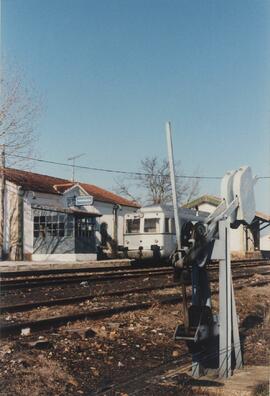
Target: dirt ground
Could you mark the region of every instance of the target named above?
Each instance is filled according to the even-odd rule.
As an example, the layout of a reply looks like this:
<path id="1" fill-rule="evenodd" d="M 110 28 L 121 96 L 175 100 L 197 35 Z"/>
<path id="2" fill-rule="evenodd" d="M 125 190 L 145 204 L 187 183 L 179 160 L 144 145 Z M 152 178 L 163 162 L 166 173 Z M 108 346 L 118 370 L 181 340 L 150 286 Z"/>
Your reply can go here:
<path id="1" fill-rule="evenodd" d="M 160 306 L 154 303 L 151 309 L 115 315 L 107 319 L 78 321 L 55 330 L 34 333 L 27 336 L 11 337 L 1 342 L 0 351 L 0 396 L 19 396 L 66 395 L 96 395 L 100 394 L 125 396 L 130 395 L 193 395 L 193 379 L 189 376 L 190 356 L 184 343 L 177 343 L 172 340 L 176 325 L 182 320 L 181 305 L 172 305 Z M 270 290 L 269 286 L 255 287 L 246 287 L 236 292 L 237 311 L 239 315 L 245 365 L 269 365 L 270 325 Z M 213 299 L 214 307 L 217 307 L 217 294 Z"/>

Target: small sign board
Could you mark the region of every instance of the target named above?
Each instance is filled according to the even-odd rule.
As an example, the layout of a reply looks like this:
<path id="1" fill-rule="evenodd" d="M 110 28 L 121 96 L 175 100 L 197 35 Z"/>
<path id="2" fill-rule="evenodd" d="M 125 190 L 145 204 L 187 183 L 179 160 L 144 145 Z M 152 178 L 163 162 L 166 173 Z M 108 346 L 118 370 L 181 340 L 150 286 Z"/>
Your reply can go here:
<path id="1" fill-rule="evenodd" d="M 93 196 L 88 195 L 86 196 L 77 196 L 75 201 L 75 205 L 78 206 L 88 206 L 93 204 Z"/>

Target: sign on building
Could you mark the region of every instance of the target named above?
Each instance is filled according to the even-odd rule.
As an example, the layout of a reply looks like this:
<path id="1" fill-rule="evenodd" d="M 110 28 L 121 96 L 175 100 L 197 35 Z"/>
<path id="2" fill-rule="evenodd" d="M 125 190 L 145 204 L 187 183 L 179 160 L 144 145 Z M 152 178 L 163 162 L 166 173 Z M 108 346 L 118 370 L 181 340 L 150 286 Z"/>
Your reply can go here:
<path id="1" fill-rule="evenodd" d="M 78 206 L 88 206 L 93 204 L 93 196 L 87 195 L 89 196 L 77 196 L 75 201 L 75 205 Z"/>

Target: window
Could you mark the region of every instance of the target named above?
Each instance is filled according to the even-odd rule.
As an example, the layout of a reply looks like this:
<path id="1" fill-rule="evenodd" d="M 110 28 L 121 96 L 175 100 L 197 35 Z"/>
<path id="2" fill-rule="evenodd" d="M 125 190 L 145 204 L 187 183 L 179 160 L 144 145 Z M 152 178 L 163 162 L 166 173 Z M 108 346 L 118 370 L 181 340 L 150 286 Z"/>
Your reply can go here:
<path id="1" fill-rule="evenodd" d="M 35 216 L 34 219 L 34 237 L 36 238 L 40 237 L 45 238 L 46 234 L 45 228 L 46 226 L 45 220 L 45 216 Z"/>
<path id="2" fill-rule="evenodd" d="M 52 212 L 53 214 L 49 214 L 45 216 L 34 216 L 34 238 L 56 237 L 73 236 L 73 217 L 68 215 L 62 214 L 55 214 L 57 212 Z"/>
<path id="3" fill-rule="evenodd" d="M 66 235 L 69 236 L 73 236 L 74 224 L 74 217 L 69 215 L 67 218 L 66 229 Z M 61 228 L 62 230 L 62 225 Z"/>
<path id="4" fill-rule="evenodd" d="M 159 219 L 157 218 L 149 218 L 144 220 L 144 232 L 147 233 L 156 233 L 160 232 L 159 221 Z"/>
<path id="5" fill-rule="evenodd" d="M 139 233 L 140 231 L 140 219 L 128 219 L 126 222 L 126 233 Z"/>
<path id="6" fill-rule="evenodd" d="M 164 231 L 165 233 L 169 233 L 169 218 L 165 218 L 165 224 Z"/>
<path id="7" fill-rule="evenodd" d="M 77 218 L 76 221 L 76 225 L 75 236 L 78 237 L 84 237 L 89 238 L 93 236 L 93 234 L 95 223 L 95 218 L 87 217 L 85 218 Z"/>

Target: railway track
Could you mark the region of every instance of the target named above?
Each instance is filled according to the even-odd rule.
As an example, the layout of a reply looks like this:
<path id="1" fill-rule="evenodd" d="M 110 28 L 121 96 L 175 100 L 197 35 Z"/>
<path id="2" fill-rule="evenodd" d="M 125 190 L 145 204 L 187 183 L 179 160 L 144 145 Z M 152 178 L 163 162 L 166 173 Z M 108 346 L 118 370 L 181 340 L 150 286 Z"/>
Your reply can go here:
<path id="1" fill-rule="evenodd" d="M 83 273 L 92 273 L 113 272 L 122 270 L 126 271 L 131 270 L 138 270 L 145 269 L 158 268 L 166 266 L 168 267 L 170 265 L 163 262 L 158 264 L 148 263 L 141 264 L 136 262 L 128 265 L 117 267 L 118 266 L 104 267 L 98 267 L 99 261 L 97 261 L 97 267 L 70 268 L 63 268 L 59 269 L 55 268 L 51 269 L 43 269 L 27 271 L 7 271 L 3 270 L 0 274 L 1 278 L 16 278 L 25 276 L 28 277 L 48 276 L 53 274 L 56 275 L 69 275 Z"/>
<path id="2" fill-rule="evenodd" d="M 134 278 L 138 278 L 146 276 L 160 276 L 172 273 L 172 268 L 161 268 L 159 269 L 143 270 L 121 271 L 114 272 L 110 273 L 104 273 L 97 276 L 95 275 L 82 275 L 70 276 L 61 278 L 57 277 L 49 277 L 40 279 L 32 278 L 22 279 L 21 278 L 19 282 L 15 280 L 8 280 L 1 282 L 1 292 L 6 290 L 31 288 L 52 286 L 56 286 L 68 284 L 74 284 L 84 282 L 92 283 L 95 282 L 106 282 L 116 280 Z"/>
<path id="3" fill-rule="evenodd" d="M 117 270 L 110 272 L 103 272 L 98 275 L 89 274 L 87 275 L 75 275 L 61 276 L 34 277 L 30 276 L 17 279 L 1 280 L 0 286 L 2 294 L 5 290 L 19 289 L 24 289 L 41 287 L 58 286 L 67 284 L 74 284 L 82 282 L 86 282 L 90 283 L 95 282 L 104 282 L 123 279 L 133 278 L 137 278 L 145 276 L 161 276 L 172 273 L 173 269 L 170 267 L 159 267 L 155 268 L 141 269 Z M 270 265 L 270 261 L 262 259 L 261 260 L 251 261 L 246 260 L 240 261 L 240 260 L 232 262 L 232 268 L 259 267 L 263 265 Z M 212 263 L 209 267 L 210 271 L 218 270 L 218 265 Z"/>
<path id="4" fill-rule="evenodd" d="M 111 307 L 111 299 L 108 303 L 109 307 L 95 308 L 82 312 L 78 312 L 66 315 L 61 315 L 44 318 L 12 323 L 6 323 L 2 321 L 0 322 L 1 330 L 0 338 L 4 338 L 14 334 L 20 334 L 21 330 L 25 328 L 29 328 L 33 331 L 41 330 L 50 328 L 56 328 L 67 323 L 85 319 L 97 319 L 111 316 L 118 313 L 129 312 L 147 309 L 157 303 L 161 305 L 181 303 L 182 299 L 181 296 L 175 294 L 168 297 L 156 297 L 152 300 L 136 302 L 130 304 L 118 305 Z M 115 295 L 116 297 L 120 293 L 126 294 L 127 293 L 137 293 L 150 292 L 150 288 L 139 289 L 118 291 L 110 294 L 110 296 Z M 268 284 L 270 280 L 261 280 L 249 285 L 249 287 L 262 286 Z M 253 274 L 243 274 L 232 277 L 234 280 L 239 279 L 243 280 L 253 275 Z M 239 290 L 248 286 L 246 285 L 238 285 L 233 288 Z M 175 283 L 164 287 L 165 288 L 172 288 L 177 286 Z M 269 271 L 261 275 L 269 275 Z M 215 291 L 211 294 L 217 294 L 219 291 Z M 211 280 L 217 282 L 218 278 Z"/>
<path id="5" fill-rule="evenodd" d="M 0 313 L 11 312 L 21 312 L 33 309 L 38 307 L 45 306 L 52 306 L 65 305 L 77 303 L 80 303 L 87 300 L 92 300 L 96 298 L 120 296 L 137 293 L 143 293 L 158 290 L 168 289 L 178 287 L 179 283 L 173 282 L 171 283 L 152 286 L 131 288 L 109 292 L 101 293 L 94 293 L 83 295 L 68 297 L 51 299 L 28 302 L 24 302 L 19 304 L 0 304 Z M 262 275 L 269 275 L 270 271 L 265 271 L 263 267 L 262 270 L 254 272 L 253 268 L 248 268 L 244 270 L 247 272 L 243 274 L 242 270 L 238 271 L 234 271 L 233 279 L 243 279 L 248 278 L 252 276 L 256 273 Z M 217 282 L 219 279 L 212 276 L 210 278 L 211 282 Z"/>
<path id="6" fill-rule="evenodd" d="M 165 264 L 162 262 L 158 264 L 149 263 L 147 264 L 145 263 L 137 263 L 125 266 L 117 267 L 113 266 L 104 268 L 105 267 L 85 268 L 53 269 L 40 270 L 24 271 L 0 271 L 0 279 L 11 278 L 30 277 L 34 277 L 50 275 L 54 274 L 55 275 L 69 275 L 83 273 L 89 273 L 113 272 L 122 270 L 126 271 L 133 270 L 149 269 L 165 267 L 169 267 L 169 264 Z M 258 259 L 244 259 L 232 260 L 232 263 L 245 264 L 257 262 L 256 263 L 270 262 L 270 260 L 265 258 L 260 258 Z M 215 264 L 215 261 L 211 262 Z"/>

